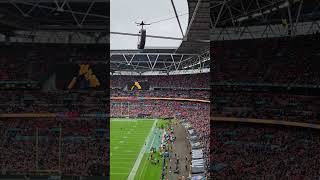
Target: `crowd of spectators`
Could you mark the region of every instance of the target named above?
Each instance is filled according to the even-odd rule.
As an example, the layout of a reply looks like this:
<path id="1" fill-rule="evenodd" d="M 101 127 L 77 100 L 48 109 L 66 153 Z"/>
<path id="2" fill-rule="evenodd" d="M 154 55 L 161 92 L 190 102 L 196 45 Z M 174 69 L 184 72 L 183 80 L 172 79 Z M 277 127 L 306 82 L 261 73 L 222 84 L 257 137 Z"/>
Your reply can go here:
<path id="1" fill-rule="evenodd" d="M 11 83 L 19 83 L 33 81 L 49 84 L 47 80 L 52 74 L 57 75 L 58 65 L 63 64 L 69 65 L 73 63 L 77 64 L 83 62 L 90 63 L 106 62 L 105 45 L 83 45 L 77 44 L 73 45 L 51 44 L 21 43 L 11 43 L 9 44 L 0 44 L 0 79 L 1 83 L 0 106 L 0 112 L 1 116 L 0 123 L 0 175 L 26 175 L 35 172 L 58 171 L 64 176 L 106 176 L 108 172 L 109 156 L 109 130 L 108 123 L 105 119 L 109 108 L 109 95 L 102 91 L 81 91 L 77 90 L 65 91 L 43 84 L 39 89 L 25 88 L 27 89 L 11 88 Z M 33 117 L 18 117 L 24 113 L 32 113 Z M 56 117 L 40 117 L 48 113 Z M 57 81 L 56 76 L 51 82 Z M 102 117 L 97 117 L 98 112 Z"/>
<path id="2" fill-rule="evenodd" d="M 286 121 L 295 122 L 298 126 L 302 123 L 309 123 L 308 127 L 316 128 L 315 124 L 319 124 L 320 113 L 319 94 L 320 76 L 319 72 L 320 64 L 318 60 L 320 47 L 318 43 L 319 35 L 302 36 L 232 41 L 216 42 L 213 52 L 215 71 L 212 72 L 212 104 L 211 108 L 212 120 L 219 119 L 220 121 L 212 121 L 211 126 L 210 154 L 211 176 L 215 179 L 253 179 L 315 179 L 319 177 L 320 168 L 317 164 L 320 159 L 317 150 L 319 146 L 319 130 L 300 127 L 289 126 Z M 221 122 L 222 118 L 242 121 L 249 118 L 255 119 L 256 124 L 233 122 Z M 261 122 L 275 122 L 267 120 L 279 120 L 276 125 L 268 125 Z"/>
<path id="3" fill-rule="evenodd" d="M 111 76 L 110 83 L 110 87 L 113 88 L 121 88 L 125 87 L 128 83 L 138 81 L 143 82 L 147 82 L 149 83 L 151 87 L 166 88 L 179 88 L 190 89 L 209 88 L 209 73 L 200 73 L 196 74 L 192 74 L 174 75 L 153 75 L 145 76 L 147 75 L 139 76 L 119 75 L 115 75 Z"/>
<path id="4" fill-rule="evenodd" d="M 26 174 L 40 170 L 60 171 L 64 176 L 74 176 L 107 175 L 108 157 L 109 146 L 108 141 L 108 134 L 109 128 L 106 119 L 109 106 L 107 96 L 102 92 L 76 92 L 54 91 L 47 92 L 35 91 L 20 91 L 5 91 L 0 97 L 1 102 L 0 107 L 0 113 L 3 115 L 9 115 L 25 113 L 33 113 L 35 118 L 8 118 L 2 117 L 0 120 L 0 151 L 2 152 L 0 156 L 0 169 L 2 175 L 13 174 Z M 41 118 L 46 112 L 56 116 L 56 118 L 46 119 Z M 59 131 L 61 124 L 61 138 Z M 36 139 L 38 139 L 38 145 L 36 145 Z M 103 116 L 97 117 L 98 113 Z M 59 143 L 59 138 L 61 141 L 61 147 Z M 61 163 L 59 167 L 59 157 Z"/>
<path id="5" fill-rule="evenodd" d="M 111 92 L 112 96 L 117 97 L 121 96 L 126 97 L 134 96 L 137 97 L 157 97 L 176 98 L 194 99 L 209 100 L 210 95 L 209 92 L 210 91 L 190 90 L 182 90 L 166 89 L 162 89 L 150 91 L 126 91 L 119 89 L 111 89 Z"/>
<path id="6" fill-rule="evenodd" d="M 245 40 L 215 43 L 214 58 L 215 70 L 212 74 L 213 84 L 212 89 L 214 96 L 212 110 L 213 116 L 219 116 L 264 119 L 271 119 L 315 123 L 319 120 L 320 116 L 319 112 L 320 106 L 318 101 L 319 97 L 320 74 L 319 73 L 320 64 L 318 60 L 320 47 L 318 45 L 319 35 L 301 36 L 263 39 Z M 257 51 L 251 51 L 254 47 Z M 237 87 L 234 91 L 231 87 Z"/>
<path id="7" fill-rule="evenodd" d="M 14 81 L 18 81 L 33 80 L 35 81 L 40 80 L 45 77 L 51 68 L 55 67 L 55 65 L 61 63 L 84 62 L 105 62 L 106 58 L 105 50 L 105 46 L 101 45 L 74 45 L 48 44 L 44 44 L 40 45 L 34 44 L 13 43 L 10 45 L 0 44 L 0 80 L 3 81 L 7 80 Z"/>
<path id="8" fill-rule="evenodd" d="M 214 179 L 225 179 L 226 176 L 230 179 L 317 179 L 320 175 L 320 167 L 318 164 L 320 157 L 318 151 L 320 147 L 320 140 L 318 130 L 314 130 L 310 129 L 277 125 L 263 125 L 259 124 L 214 122 L 211 126 L 212 137 L 211 140 L 211 174 Z"/>
<path id="9" fill-rule="evenodd" d="M 34 112 L 41 113 L 52 113 L 75 112 L 89 113 L 92 112 L 107 112 L 107 100 L 108 98 L 106 92 L 78 92 L 56 91 L 45 92 L 39 91 L 21 91 L 17 90 L 15 91 L 3 91 L 0 97 L 1 102 L 0 105 L 0 113 L 30 113 Z"/>
<path id="10" fill-rule="evenodd" d="M 320 115 L 319 111 L 320 109 L 319 96 L 311 96 L 288 94 L 279 93 L 263 92 L 219 92 L 214 98 L 215 101 L 212 106 L 212 110 L 215 116 L 247 118 L 280 120 L 289 121 L 310 123 L 319 124 Z"/>
<path id="11" fill-rule="evenodd" d="M 68 176 L 76 175 L 78 176 L 101 175 L 106 175 L 109 161 L 108 156 L 109 151 L 108 144 L 108 129 L 106 120 L 68 118 L 70 119 L 48 118 L 12 118 L 5 121 L 1 121 L 0 131 L 1 137 L 0 151 L 2 152 L 0 156 L 0 169 L 2 175 L 9 174 L 20 174 L 24 175 L 36 171 L 60 171 L 63 175 Z M 98 169 L 93 170 L 92 167 L 101 167 Z"/>
<path id="12" fill-rule="evenodd" d="M 21 57 L 21 59 L 17 58 L 14 53 L 12 56 L 1 54 L 0 57 L 0 80 L 3 81 L 23 81 L 38 80 L 41 75 L 46 72 L 48 67 L 47 67 L 45 62 L 43 61 L 34 62 L 30 59 Z M 1 49 L 0 53 L 3 53 Z"/>
<path id="13" fill-rule="evenodd" d="M 319 70 L 320 63 L 318 60 L 320 48 L 318 42 L 320 35 L 311 35 L 309 36 L 299 36 L 292 38 L 278 38 L 260 39 L 236 41 L 220 42 L 215 43 L 212 55 L 215 59 L 214 63 L 215 71 L 211 74 L 213 82 L 254 83 L 288 84 L 299 85 L 320 85 L 320 74 Z"/>

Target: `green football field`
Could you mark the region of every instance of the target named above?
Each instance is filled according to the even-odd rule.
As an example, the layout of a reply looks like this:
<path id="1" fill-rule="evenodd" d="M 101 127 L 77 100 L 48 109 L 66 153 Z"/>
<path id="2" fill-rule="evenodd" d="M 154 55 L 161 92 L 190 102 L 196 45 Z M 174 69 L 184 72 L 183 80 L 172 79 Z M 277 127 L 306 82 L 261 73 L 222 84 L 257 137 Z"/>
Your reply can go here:
<path id="1" fill-rule="evenodd" d="M 111 121 L 110 144 L 110 174 L 111 180 L 127 180 L 131 172 L 131 178 L 135 180 L 156 180 L 160 179 L 161 173 L 162 163 L 160 155 L 159 156 L 160 163 L 156 165 L 152 164 L 148 159 L 149 155 L 149 151 L 151 147 L 159 148 L 161 141 L 162 130 L 158 129 L 156 125 L 157 120 L 136 119 L 118 119 L 113 118 Z"/>

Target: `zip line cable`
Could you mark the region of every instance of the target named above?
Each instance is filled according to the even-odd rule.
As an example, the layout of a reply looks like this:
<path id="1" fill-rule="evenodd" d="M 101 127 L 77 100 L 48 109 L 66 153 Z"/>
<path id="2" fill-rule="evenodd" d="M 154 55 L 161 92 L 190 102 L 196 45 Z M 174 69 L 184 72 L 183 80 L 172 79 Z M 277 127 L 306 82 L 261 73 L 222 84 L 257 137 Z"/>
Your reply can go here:
<path id="1" fill-rule="evenodd" d="M 165 21 L 169 20 L 174 19 L 177 17 L 175 16 L 173 17 L 172 17 L 160 20 L 149 23 L 149 24 L 153 24 Z M 178 17 L 184 16 L 189 14 L 191 13 L 186 13 L 182 14 L 179 14 Z"/>

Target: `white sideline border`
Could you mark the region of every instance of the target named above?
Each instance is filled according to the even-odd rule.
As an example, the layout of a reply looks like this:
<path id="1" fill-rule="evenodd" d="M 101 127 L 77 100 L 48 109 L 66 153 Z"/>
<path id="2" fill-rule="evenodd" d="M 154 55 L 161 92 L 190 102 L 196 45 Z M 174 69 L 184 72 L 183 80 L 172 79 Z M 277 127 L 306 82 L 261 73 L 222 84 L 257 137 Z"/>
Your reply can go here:
<path id="1" fill-rule="evenodd" d="M 131 170 L 131 171 L 127 179 L 128 180 L 134 180 L 135 177 L 141 162 L 146 150 L 146 144 L 143 144 L 143 147 L 142 147 L 138 156 L 132 169 Z M 152 133 L 153 133 L 158 120 L 156 119 L 154 122 L 149 134 L 146 139 L 146 142 L 149 142 L 149 138 L 151 138 Z"/>

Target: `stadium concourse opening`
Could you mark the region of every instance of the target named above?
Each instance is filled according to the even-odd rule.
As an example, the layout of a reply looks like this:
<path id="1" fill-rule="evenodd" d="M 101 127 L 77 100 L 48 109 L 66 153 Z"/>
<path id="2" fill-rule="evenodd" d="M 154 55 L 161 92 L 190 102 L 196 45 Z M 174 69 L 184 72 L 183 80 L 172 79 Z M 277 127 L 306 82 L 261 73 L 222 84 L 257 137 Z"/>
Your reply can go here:
<path id="1" fill-rule="evenodd" d="M 111 8 L 111 42 L 110 63 L 110 84 L 111 92 L 110 113 L 111 117 L 110 142 L 110 179 L 115 180 L 151 180 L 205 179 L 207 175 L 209 139 L 209 114 L 210 110 L 209 91 L 210 56 L 209 49 L 209 1 L 205 0 L 198 3 L 194 0 L 178 1 L 167 1 L 149 0 L 129 1 L 120 0 L 111 3 L 112 6 L 119 8 Z M 141 41 L 145 37 L 145 47 L 141 49 Z M 136 23 L 142 24 L 141 20 L 145 26 L 137 27 Z M 137 48 L 137 35 L 140 40 Z M 125 9 L 124 11 L 118 11 L 118 9 Z M 137 34 L 139 30 L 144 33 Z"/>
<path id="2" fill-rule="evenodd" d="M 0 133 L 0 179 L 9 180 L 39 180 L 106 179 L 109 173 L 109 123 L 106 116 L 109 106 L 107 86 L 108 80 L 107 50 L 110 46 L 105 43 L 109 37 L 107 30 L 109 26 L 109 2 L 104 0 L 87 1 L 83 0 L 73 0 L 63 1 L 43 0 L 39 1 L 29 0 L 1 0 L 0 5 Z"/>

